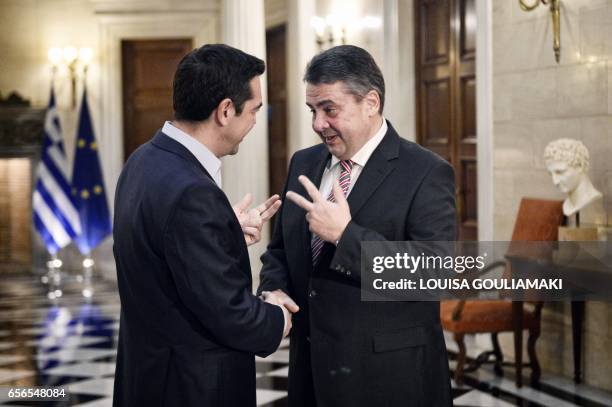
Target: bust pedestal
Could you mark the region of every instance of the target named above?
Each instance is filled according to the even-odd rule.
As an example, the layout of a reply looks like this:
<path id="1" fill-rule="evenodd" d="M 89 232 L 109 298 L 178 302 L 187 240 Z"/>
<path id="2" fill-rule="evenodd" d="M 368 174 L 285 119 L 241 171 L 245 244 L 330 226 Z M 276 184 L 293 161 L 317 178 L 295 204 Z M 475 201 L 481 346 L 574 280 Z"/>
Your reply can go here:
<path id="1" fill-rule="evenodd" d="M 590 241 L 599 240 L 598 233 L 598 228 L 594 227 L 577 227 L 559 226 L 558 231 L 558 241 Z"/>

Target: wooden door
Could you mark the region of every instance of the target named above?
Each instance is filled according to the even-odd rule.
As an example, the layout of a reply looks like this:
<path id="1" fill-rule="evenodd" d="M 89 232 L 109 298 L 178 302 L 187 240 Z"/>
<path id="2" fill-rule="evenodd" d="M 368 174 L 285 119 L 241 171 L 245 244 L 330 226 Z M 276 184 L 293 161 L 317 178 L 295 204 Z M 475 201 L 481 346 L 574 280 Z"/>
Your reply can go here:
<path id="1" fill-rule="evenodd" d="M 124 128 L 124 159 L 127 159 L 136 148 L 147 141 L 155 134 L 156 130 L 163 126 L 164 121 L 173 119 L 172 94 L 172 82 L 176 68 L 182 57 L 193 49 L 191 39 L 162 39 L 158 40 L 126 40 L 122 42 L 122 69 Z"/>
<path id="2" fill-rule="evenodd" d="M 268 127 L 269 149 L 269 194 L 281 193 L 287 173 L 287 144 L 287 92 L 286 69 L 286 26 L 282 25 L 266 31 L 267 75 L 268 99 Z"/>
<path id="3" fill-rule="evenodd" d="M 427 148 L 437 153 L 452 164 L 456 173 L 456 191 L 458 222 L 458 240 L 477 240 L 477 188 L 476 133 L 476 21 L 475 0 L 415 0 L 416 99 L 417 117 L 417 141 Z"/>

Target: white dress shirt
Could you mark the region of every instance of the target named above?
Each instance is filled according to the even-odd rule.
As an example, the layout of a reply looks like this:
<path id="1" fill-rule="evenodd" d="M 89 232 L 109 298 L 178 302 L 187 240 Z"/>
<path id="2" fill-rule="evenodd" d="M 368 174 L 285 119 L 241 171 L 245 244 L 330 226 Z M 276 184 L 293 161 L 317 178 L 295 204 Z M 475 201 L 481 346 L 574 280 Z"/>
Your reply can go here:
<path id="1" fill-rule="evenodd" d="M 193 137 L 176 127 L 170 122 L 170 121 L 166 121 L 161 131 L 168 136 L 181 144 L 191 152 L 211 176 L 217 185 L 222 189 L 221 164 L 221 160 L 214 155 L 208 148 Z"/>
<path id="2" fill-rule="evenodd" d="M 386 121 L 383 116 L 381 127 L 373 137 L 365 143 L 362 147 L 351 159 L 354 163 L 351 172 L 349 189 L 347 195 L 349 195 L 361 172 L 372 154 L 381 142 L 387 131 L 388 127 Z M 339 178 L 341 170 L 340 160 L 336 157 L 332 155 L 331 159 L 324 171 L 319 189 L 322 196 L 327 199 L 331 192 L 334 181 Z"/>

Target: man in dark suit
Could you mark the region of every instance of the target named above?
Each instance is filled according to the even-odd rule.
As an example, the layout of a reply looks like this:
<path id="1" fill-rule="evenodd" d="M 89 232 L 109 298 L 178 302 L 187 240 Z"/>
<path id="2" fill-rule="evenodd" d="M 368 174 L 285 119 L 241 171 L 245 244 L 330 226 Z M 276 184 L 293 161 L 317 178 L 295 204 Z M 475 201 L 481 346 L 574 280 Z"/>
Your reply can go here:
<path id="1" fill-rule="evenodd" d="M 361 302 L 360 281 L 361 241 L 452 241 L 455 237 L 454 173 L 451 166 L 438 156 L 414 143 L 402 139 L 382 115 L 385 89 L 383 76 L 370 54 L 356 46 L 337 46 L 313 57 L 306 70 L 306 102 L 312 113 L 312 127 L 324 143 L 296 152 L 292 158 L 284 192 L 293 203 L 285 203 L 279 213 L 271 242 L 262 258 L 263 266 L 259 291 L 291 296 L 302 309 L 294 317 L 291 337 L 289 379 L 289 406 L 451 406 L 450 382 L 446 349 L 439 319 L 439 302 Z"/>
<path id="2" fill-rule="evenodd" d="M 267 294 L 265 302 L 253 295 L 251 274 L 247 245 L 258 241 L 262 224 L 274 214 L 281 204 L 277 195 L 249 211 L 250 197 L 246 196 L 236 207 L 232 207 L 221 189 L 220 158 L 237 152 L 239 144 L 255 123 L 255 116 L 262 104 L 259 75 L 266 69 L 262 60 L 224 45 L 206 45 L 187 54 L 178 65 L 173 84 L 174 121 L 165 123 L 162 130 L 130 156 L 119 178 L 115 199 L 114 250 L 122 309 L 113 406 L 256 406 L 254 354 L 265 356 L 275 351 L 291 327 L 291 317 L 284 305 L 296 312 L 294 305 L 285 303 L 275 294 Z"/>

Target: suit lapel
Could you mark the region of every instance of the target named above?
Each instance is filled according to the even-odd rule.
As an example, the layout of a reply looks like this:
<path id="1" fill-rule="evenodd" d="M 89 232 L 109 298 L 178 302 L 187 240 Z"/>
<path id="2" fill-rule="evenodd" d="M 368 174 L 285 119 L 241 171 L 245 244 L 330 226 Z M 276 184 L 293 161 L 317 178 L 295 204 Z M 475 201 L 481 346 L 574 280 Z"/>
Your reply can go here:
<path id="1" fill-rule="evenodd" d="M 389 174 L 393 171 L 399 152 L 399 137 L 389 122 L 387 122 L 388 126 L 387 132 L 378 146 L 369 158 L 358 179 L 347 199 L 351 212 L 353 219 L 370 197 Z"/>

